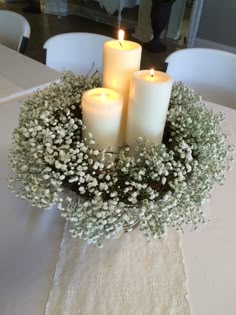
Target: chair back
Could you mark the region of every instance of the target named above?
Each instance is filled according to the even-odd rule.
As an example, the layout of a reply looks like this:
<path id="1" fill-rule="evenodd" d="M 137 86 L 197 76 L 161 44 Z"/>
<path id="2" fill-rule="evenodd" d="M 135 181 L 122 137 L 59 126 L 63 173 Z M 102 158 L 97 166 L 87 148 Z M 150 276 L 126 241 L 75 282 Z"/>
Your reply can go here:
<path id="1" fill-rule="evenodd" d="M 171 75 L 174 81 L 181 81 L 196 91 L 203 99 L 227 106 L 236 109 L 236 54 L 231 53 L 224 51 L 212 49 L 198 48 L 187 48 L 175 52 L 169 55 L 166 59 L 166 72 Z"/>
<path id="2" fill-rule="evenodd" d="M 44 50 L 44 64 L 58 71 L 71 71 L 77 75 L 79 74 L 86 75 L 91 75 L 97 71 L 102 71 L 103 61 L 103 46 L 105 42 L 113 39 L 110 37 L 98 34 L 81 32 L 75 32 L 73 33 L 66 33 L 54 36 L 47 40 L 43 46 Z"/>
<path id="3" fill-rule="evenodd" d="M 5 10 L 0 10 L 0 43 L 8 47 L 21 53 L 24 53 L 27 45 L 28 40 L 30 36 L 30 26 L 27 20 L 21 15 L 17 13 L 11 11 Z"/>

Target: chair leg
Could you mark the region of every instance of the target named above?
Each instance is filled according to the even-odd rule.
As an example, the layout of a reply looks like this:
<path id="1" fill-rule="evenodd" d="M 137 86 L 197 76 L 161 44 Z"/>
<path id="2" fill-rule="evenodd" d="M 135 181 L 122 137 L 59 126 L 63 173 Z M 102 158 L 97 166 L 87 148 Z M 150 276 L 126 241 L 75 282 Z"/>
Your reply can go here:
<path id="1" fill-rule="evenodd" d="M 36 13 L 41 13 L 40 6 L 40 5 L 35 4 L 35 1 L 33 0 L 29 0 L 28 2 L 29 4 L 21 10 L 25 11 L 23 12 Z"/>
<path id="2" fill-rule="evenodd" d="M 23 36 L 19 50 L 20 53 L 23 54 L 24 54 L 28 43 L 28 38 Z"/>

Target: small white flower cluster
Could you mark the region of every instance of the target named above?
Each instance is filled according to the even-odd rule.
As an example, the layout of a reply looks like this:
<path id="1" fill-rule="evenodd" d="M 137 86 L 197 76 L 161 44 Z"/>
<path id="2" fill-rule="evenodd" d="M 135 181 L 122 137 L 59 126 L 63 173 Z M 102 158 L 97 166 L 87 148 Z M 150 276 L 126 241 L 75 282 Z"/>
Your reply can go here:
<path id="1" fill-rule="evenodd" d="M 195 228 L 205 220 L 201 208 L 203 202 L 209 197 L 214 184 L 223 182 L 225 173 L 229 168 L 232 157 L 232 148 L 227 144 L 226 137 L 220 127 L 223 117 L 206 109 L 197 96 L 189 89 L 180 83 L 174 85 L 165 129 L 163 145 L 148 142 L 144 139 L 138 138 L 134 156 L 130 156 L 129 149 L 124 147 L 115 158 L 111 153 L 96 150 L 95 141 L 91 133 L 84 142 L 81 134 L 84 127 L 82 120 L 81 99 L 83 91 L 102 85 L 100 75 L 90 78 L 81 76 L 77 77 L 70 73 L 65 73 L 60 83 L 54 84 L 44 90 L 36 92 L 32 98 L 27 100 L 21 108 L 18 127 L 13 133 L 13 144 L 10 156 L 10 164 L 16 177 L 9 179 L 11 189 L 19 196 L 28 200 L 34 205 L 43 208 L 47 208 L 57 203 L 63 217 L 70 222 L 70 230 L 73 237 L 78 237 L 99 245 L 103 239 L 108 239 L 126 227 L 126 231 L 132 231 L 132 225 L 139 221 L 139 228 L 147 238 L 160 238 L 164 236 L 168 227 L 173 227 L 177 230 L 182 230 L 187 224 Z"/>

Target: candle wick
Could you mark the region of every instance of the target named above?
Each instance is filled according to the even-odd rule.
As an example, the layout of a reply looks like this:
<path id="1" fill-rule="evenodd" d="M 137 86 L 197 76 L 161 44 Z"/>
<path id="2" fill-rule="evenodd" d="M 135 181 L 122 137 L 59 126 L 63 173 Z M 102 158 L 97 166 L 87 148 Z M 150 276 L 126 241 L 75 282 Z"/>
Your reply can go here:
<path id="1" fill-rule="evenodd" d="M 151 75 L 152 79 L 154 75 L 152 73 Z"/>
<path id="2" fill-rule="evenodd" d="M 119 41 L 119 43 L 121 47 L 122 49 L 123 47 L 121 41 Z"/>

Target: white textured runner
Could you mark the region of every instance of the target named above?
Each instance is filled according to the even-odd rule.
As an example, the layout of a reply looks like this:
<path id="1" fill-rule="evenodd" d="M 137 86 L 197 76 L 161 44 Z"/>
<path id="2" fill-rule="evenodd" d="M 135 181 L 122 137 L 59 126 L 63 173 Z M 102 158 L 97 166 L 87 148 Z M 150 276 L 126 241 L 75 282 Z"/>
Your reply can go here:
<path id="1" fill-rule="evenodd" d="M 46 315 L 56 314 L 61 315 L 173 315 L 187 315 L 191 314 L 187 298 L 186 281 L 179 235 L 175 232 L 169 231 L 168 236 L 162 240 L 148 242 L 138 230 L 123 235 L 118 239 L 106 242 L 103 249 L 88 245 L 84 242 L 76 239 L 72 239 L 66 228 L 65 230 L 53 285 L 46 308 Z"/>

